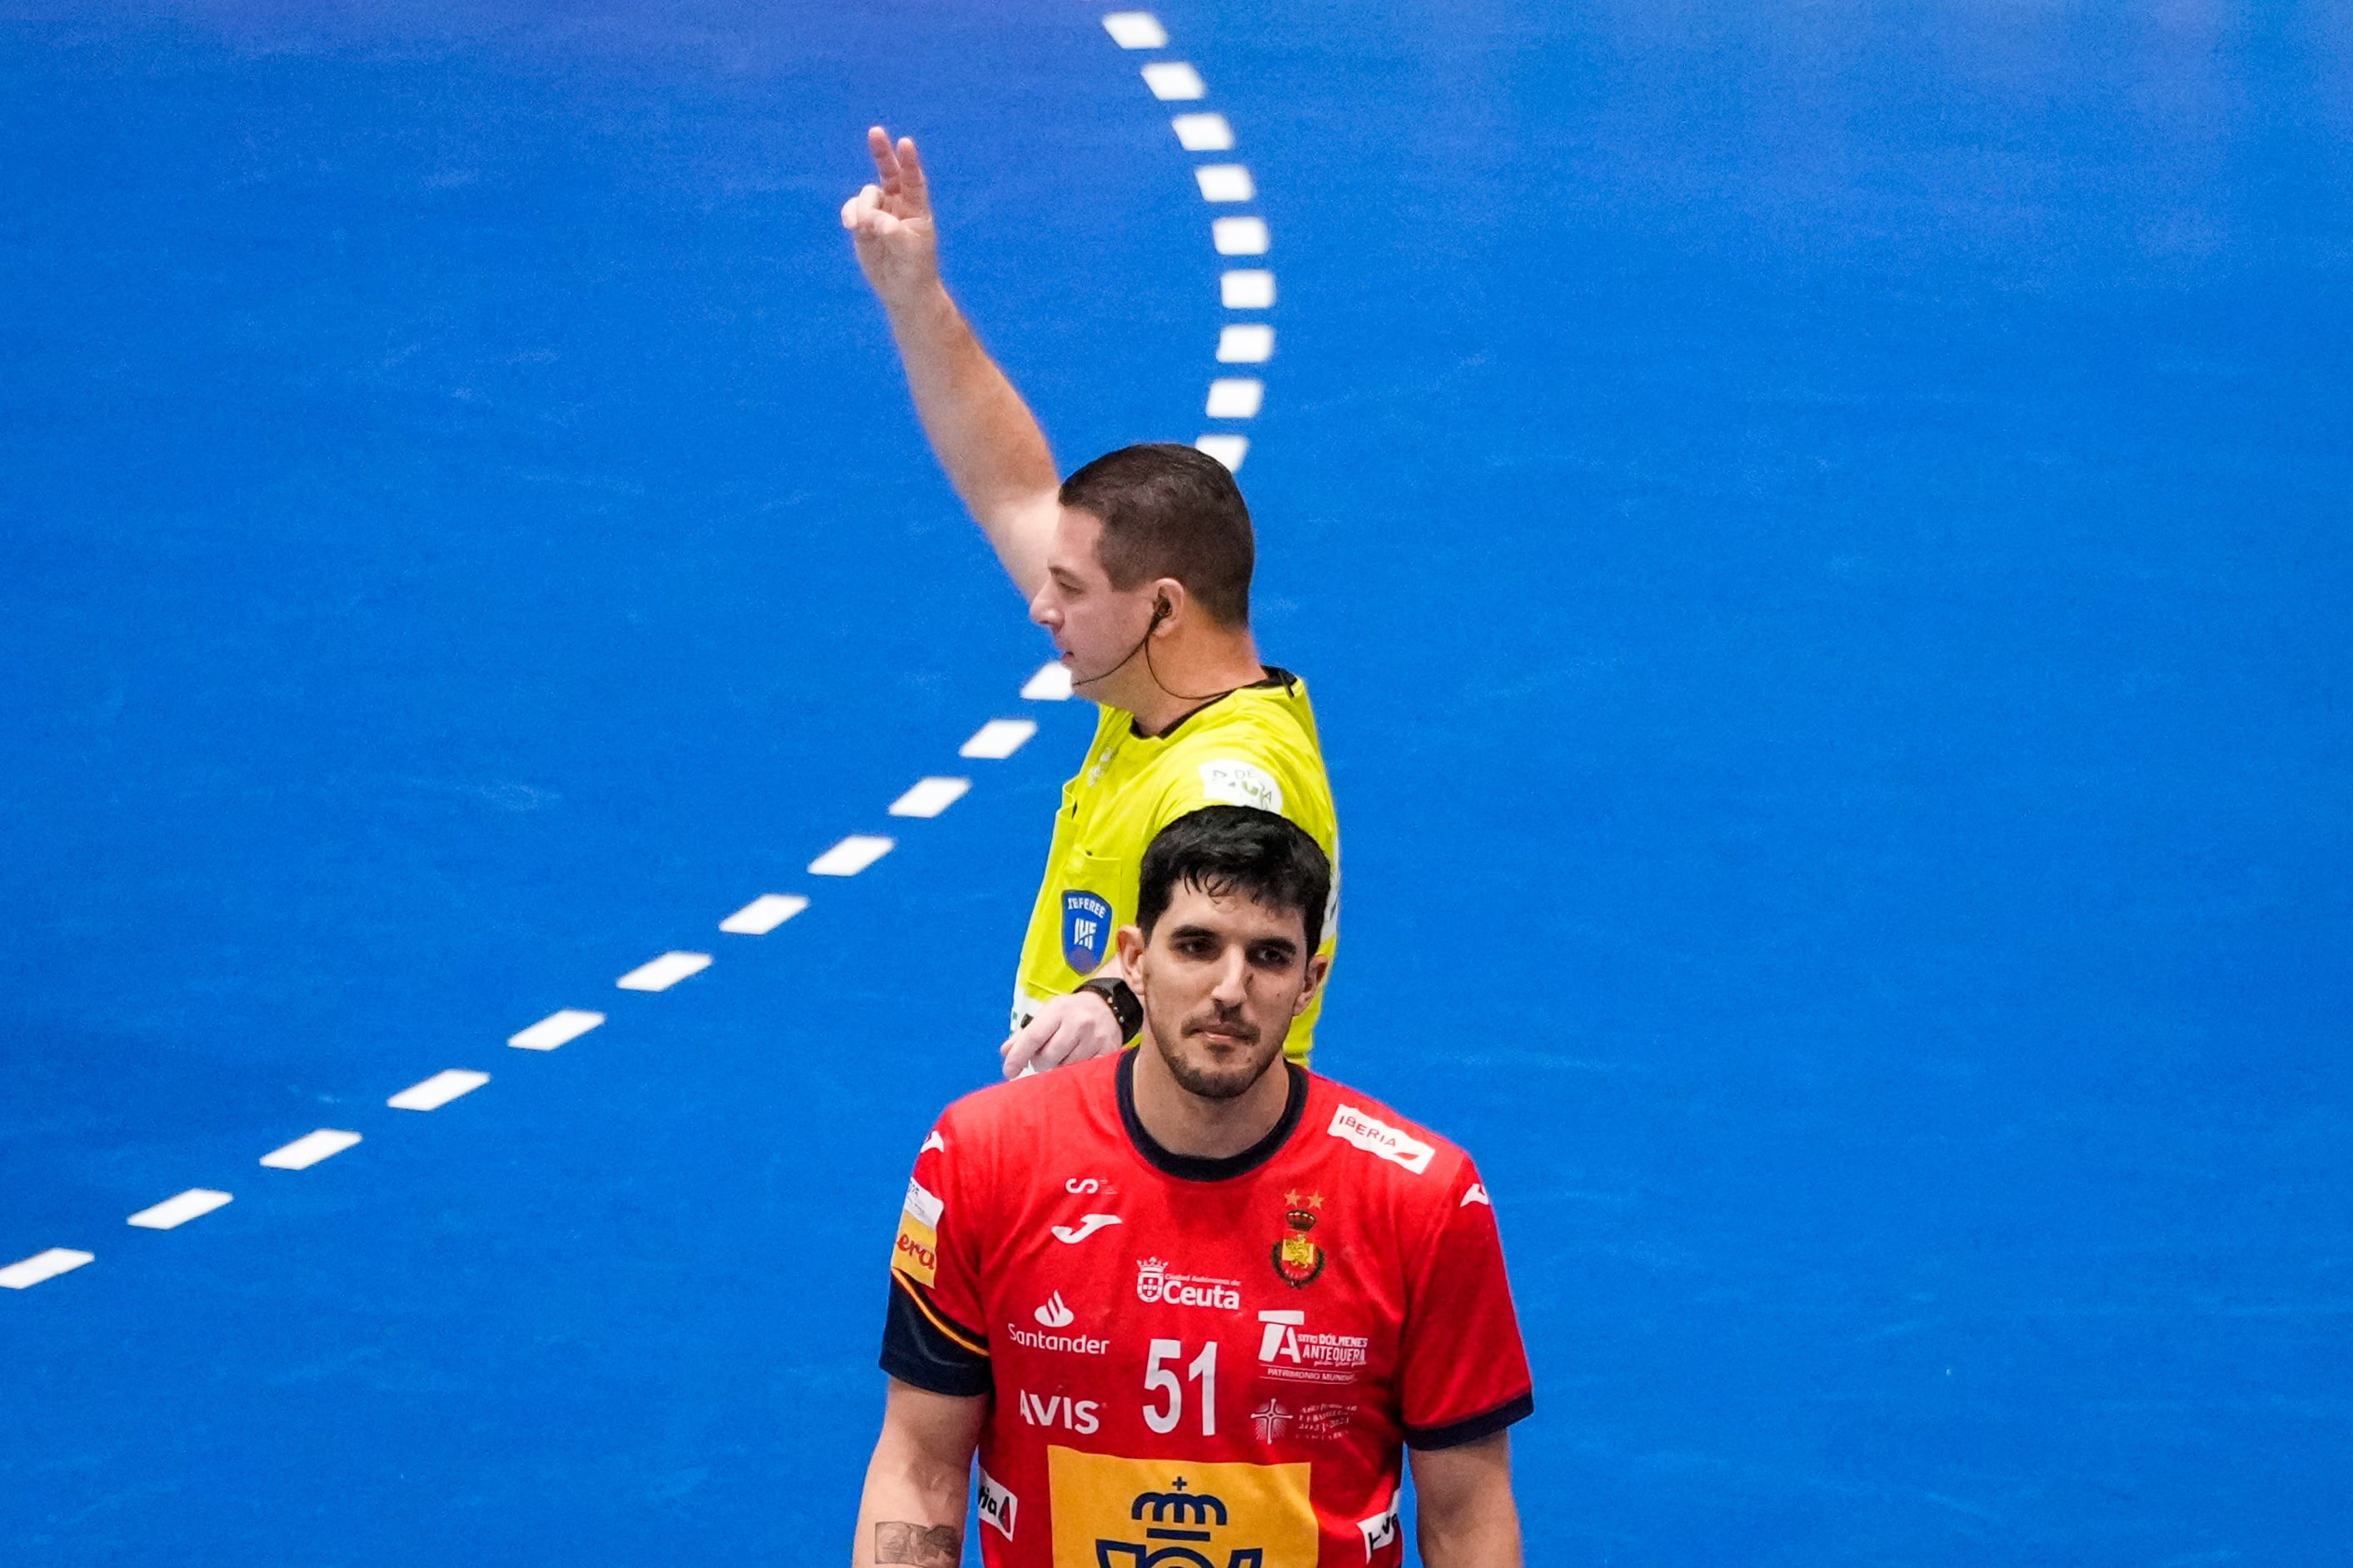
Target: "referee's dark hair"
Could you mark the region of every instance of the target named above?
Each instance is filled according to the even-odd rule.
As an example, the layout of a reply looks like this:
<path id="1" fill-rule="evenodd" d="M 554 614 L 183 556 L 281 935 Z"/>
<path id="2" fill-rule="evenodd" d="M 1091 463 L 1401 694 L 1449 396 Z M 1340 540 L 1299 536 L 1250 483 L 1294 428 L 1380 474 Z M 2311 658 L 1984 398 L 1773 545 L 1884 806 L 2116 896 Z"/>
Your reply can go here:
<path id="1" fill-rule="evenodd" d="M 1160 830 L 1145 851 L 1140 866 L 1137 923 L 1147 939 L 1179 886 L 1190 886 L 1216 899 L 1238 891 L 1267 908 L 1298 911 L 1303 917 L 1306 942 L 1303 958 L 1314 954 L 1320 946 L 1332 880 L 1329 860 L 1309 834 L 1282 816 L 1254 807 L 1221 805 L 1199 808 L 1175 819 Z"/>
<path id="2" fill-rule="evenodd" d="M 1220 461 L 1190 447 L 1168 443 L 1134 445 L 1103 455 L 1071 474 L 1060 488 L 1060 505 L 1096 516 L 1103 526 L 1096 554 L 1113 587 L 1124 591 L 1161 576 L 1177 580 L 1214 621 L 1229 628 L 1248 626 L 1250 587 L 1254 571 L 1254 537 L 1250 513 L 1232 475 Z"/>

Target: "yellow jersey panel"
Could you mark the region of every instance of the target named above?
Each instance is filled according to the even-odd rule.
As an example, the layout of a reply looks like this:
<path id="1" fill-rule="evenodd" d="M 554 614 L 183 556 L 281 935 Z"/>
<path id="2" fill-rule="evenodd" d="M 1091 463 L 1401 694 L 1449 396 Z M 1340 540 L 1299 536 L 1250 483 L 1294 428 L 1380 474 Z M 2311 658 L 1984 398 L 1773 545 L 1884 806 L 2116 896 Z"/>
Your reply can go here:
<path id="1" fill-rule="evenodd" d="M 1157 1563 L 1254 1565 L 1258 1568 L 1313 1568 L 1320 1557 L 1319 1527 L 1310 1496 L 1311 1465 L 1304 1463 L 1194 1462 L 1120 1458 L 1050 1446 L 1050 1502 L 1054 1568 L 1140 1568 Z"/>
<path id="2" fill-rule="evenodd" d="M 1026 934 L 1017 977 L 1012 1019 L 1017 1028 L 1042 1002 L 1071 990 L 1113 955 L 1113 932 L 1134 919 L 1142 854 L 1163 826 L 1195 809 L 1215 804 L 1246 805 L 1280 813 L 1308 833 L 1332 860 L 1334 881 L 1320 952 L 1328 957 L 1336 947 L 1339 862 L 1338 827 L 1312 709 L 1303 682 L 1285 672 L 1271 671 L 1267 681 L 1234 691 L 1198 710 L 1163 737 L 1140 736 L 1128 711 L 1104 706 L 1084 763 L 1063 790 L 1044 877 Z M 1292 1026 L 1285 1054 L 1297 1062 L 1308 1060 L 1321 995 Z"/>

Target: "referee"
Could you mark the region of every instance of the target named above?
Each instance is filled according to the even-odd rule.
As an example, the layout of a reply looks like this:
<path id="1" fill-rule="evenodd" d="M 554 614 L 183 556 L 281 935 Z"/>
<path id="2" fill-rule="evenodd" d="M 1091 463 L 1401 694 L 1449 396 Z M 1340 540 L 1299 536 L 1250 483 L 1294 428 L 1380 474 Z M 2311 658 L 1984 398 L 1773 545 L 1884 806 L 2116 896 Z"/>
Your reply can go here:
<path id="1" fill-rule="evenodd" d="M 862 269 L 886 310 L 923 428 L 945 472 L 1071 671 L 1073 690 L 1101 706 L 1096 732 L 1080 771 L 1066 786 L 1016 976 L 1010 1034 L 1000 1049 L 1007 1077 L 1111 1053 L 1136 1037 L 1143 1017 L 1111 937 L 1134 920 L 1143 850 L 1165 825 L 1205 805 L 1243 805 L 1280 813 L 1308 832 L 1336 868 L 1339 835 L 1313 712 L 1301 679 L 1261 662 L 1248 623 L 1255 545 L 1248 509 L 1226 468 L 1188 446 L 1134 445 L 1100 457 L 1062 481 L 1037 420 L 975 334 L 939 278 L 934 222 L 915 144 L 869 131 L 877 176 L 841 209 Z M 1289 1056 L 1308 1058 L 1321 992 L 1289 1036 Z M 1320 952 L 1329 960 L 1337 921 L 1326 918 Z"/>

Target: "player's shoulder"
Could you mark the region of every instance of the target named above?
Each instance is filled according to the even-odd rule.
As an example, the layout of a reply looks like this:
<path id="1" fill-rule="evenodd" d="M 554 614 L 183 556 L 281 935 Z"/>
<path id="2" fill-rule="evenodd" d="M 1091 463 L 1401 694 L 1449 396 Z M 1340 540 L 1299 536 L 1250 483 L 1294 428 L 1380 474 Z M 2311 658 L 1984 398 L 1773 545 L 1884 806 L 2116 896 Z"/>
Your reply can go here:
<path id="1" fill-rule="evenodd" d="M 1475 1169 L 1467 1150 L 1372 1096 L 1312 1070 L 1301 1131 L 1314 1137 L 1336 1141 L 1358 1152 L 1359 1180 L 1386 1188 L 1404 1203 L 1443 1203 L 1464 1182 L 1475 1180 Z"/>

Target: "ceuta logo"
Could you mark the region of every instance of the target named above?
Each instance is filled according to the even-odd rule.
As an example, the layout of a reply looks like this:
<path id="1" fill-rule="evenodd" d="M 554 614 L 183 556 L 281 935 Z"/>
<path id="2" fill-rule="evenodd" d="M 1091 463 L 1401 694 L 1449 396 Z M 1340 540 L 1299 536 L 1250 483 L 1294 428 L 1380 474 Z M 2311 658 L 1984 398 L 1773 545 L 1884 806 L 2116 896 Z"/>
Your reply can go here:
<path id="1" fill-rule="evenodd" d="M 1074 1321 L 1075 1314 L 1067 1305 L 1057 1290 L 1050 1298 L 1047 1302 L 1034 1310 L 1033 1316 L 1037 1322 L 1049 1329 L 1060 1329 L 1067 1327 Z"/>
<path id="2" fill-rule="evenodd" d="M 1057 1225 L 1051 1227 L 1052 1235 L 1062 1243 L 1074 1245 L 1083 1241 L 1102 1228 L 1122 1223 L 1120 1216 L 1114 1215 L 1090 1213 L 1082 1216 L 1079 1225 L 1072 1226 Z"/>

